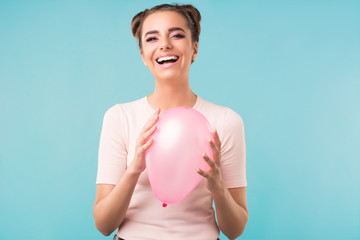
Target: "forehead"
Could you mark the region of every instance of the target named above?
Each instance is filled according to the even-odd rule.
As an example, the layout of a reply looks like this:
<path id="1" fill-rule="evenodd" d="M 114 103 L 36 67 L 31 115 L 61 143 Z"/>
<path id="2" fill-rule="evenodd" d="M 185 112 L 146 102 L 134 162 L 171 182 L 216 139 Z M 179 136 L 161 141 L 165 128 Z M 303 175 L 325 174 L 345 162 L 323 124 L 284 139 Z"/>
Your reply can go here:
<path id="1" fill-rule="evenodd" d="M 142 32 L 144 35 L 147 31 L 158 30 L 158 31 L 165 30 L 175 27 L 180 27 L 184 29 L 185 30 L 189 30 L 188 27 L 185 17 L 178 13 L 174 11 L 157 11 L 147 16 L 143 23 L 142 28 Z"/>

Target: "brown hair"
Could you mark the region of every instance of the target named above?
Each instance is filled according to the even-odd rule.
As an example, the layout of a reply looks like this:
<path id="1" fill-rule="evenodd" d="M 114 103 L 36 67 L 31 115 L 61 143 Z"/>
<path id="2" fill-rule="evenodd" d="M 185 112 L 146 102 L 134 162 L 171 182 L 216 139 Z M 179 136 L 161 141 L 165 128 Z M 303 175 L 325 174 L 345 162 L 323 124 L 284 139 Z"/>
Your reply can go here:
<path id="1" fill-rule="evenodd" d="M 201 28 L 200 26 L 201 16 L 199 11 L 193 6 L 189 4 L 185 5 L 173 4 L 174 5 L 168 4 L 161 4 L 163 5 L 158 5 L 150 9 L 146 9 L 133 17 L 131 24 L 131 28 L 133 36 L 137 39 L 140 50 L 142 46 L 141 41 L 142 27 L 143 23 L 147 16 L 155 12 L 160 11 L 173 11 L 178 13 L 184 17 L 187 21 L 188 26 L 191 31 L 192 42 L 198 42 Z"/>

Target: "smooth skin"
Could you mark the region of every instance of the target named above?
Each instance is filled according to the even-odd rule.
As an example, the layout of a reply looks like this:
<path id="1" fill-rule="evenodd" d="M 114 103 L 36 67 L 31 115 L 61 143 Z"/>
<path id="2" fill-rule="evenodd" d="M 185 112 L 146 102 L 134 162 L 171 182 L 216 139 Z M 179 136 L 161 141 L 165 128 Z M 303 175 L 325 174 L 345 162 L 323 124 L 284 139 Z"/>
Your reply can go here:
<path id="1" fill-rule="evenodd" d="M 169 11 L 158 11 L 148 16 L 143 23 L 142 36 L 142 47 L 140 51 L 144 64 L 149 68 L 155 79 L 155 90 L 146 98 L 153 109 L 157 109 L 151 118 L 149 118 L 137 139 L 134 159 L 120 180 L 116 185 L 102 184 L 97 184 L 96 196 L 93 211 L 96 228 L 106 236 L 110 235 L 124 220 L 135 187 L 140 175 L 145 169 L 144 153 L 152 144 L 151 136 L 156 130 L 155 124 L 158 119 L 160 112 L 176 106 L 186 106 L 191 107 L 195 104 L 197 97 L 190 88 L 189 81 L 189 70 L 191 62 L 195 60 L 198 52 L 198 43 L 192 43 L 191 32 L 184 17 L 175 12 Z M 210 167 L 208 172 L 198 169 L 198 173 L 206 179 L 208 189 L 211 193 L 215 204 L 217 221 L 222 232 L 230 239 L 235 239 L 243 233 L 248 219 L 248 215 L 246 199 L 246 187 L 234 188 L 227 188 L 222 178 L 220 169 L 221 157 L 221 144 L 218 134 L 214 131 L 214 141 L 208 140 L 213 152 L 214 159 L 210 159 L 205 153 L 203 157 Z M 155 61 L 158 57 L 165 54 L 172 54 L 179 57 L 177 63 L 168 67 L 161 66 Z"/>
<path id="2" fill-rule="evenodd" d="M 117 185 L 105 184 L 97 184 L 96 197 L 93 212 L 96 227 L 104 235 L 108 236 L 120 225 L 124 218 L 140 174 L 145 170 L 144 152 L 152 145 L 152 140 L 148 138 L 153 134 L 156 129 L 155 124 L 158 119 L 159 113 L 159 109 L 155 111 L 152 117 L 148 119 L 137 140 L 136 145 L 136 149 L 134 159 L 130 165 L 126 170 L 123 176 L 120 180 Z"/>
<path id="3" fill-rule="evenodd" d="M 203 157 L 210 167 L 210 170 L 206 172 L 201 169 L 197 172 L 202 176 L 208 180 L 206 181 L 208 190 L 212 193 L 215 205 L 218 223 L 221 230 L 229 239 L 234 239 L 241 235 L 245 228 L 248 218 L 246 199 L 246 187 L 234 188 L 226 188 L 225 184 L 222 179 L 220 166 L 221 164 L 221 143 L 216 130 L 215 129 L 213 142 L 210 138 L 209 143 L 213 153 L 214 159 L 212 159 L 204 153 Z"/>

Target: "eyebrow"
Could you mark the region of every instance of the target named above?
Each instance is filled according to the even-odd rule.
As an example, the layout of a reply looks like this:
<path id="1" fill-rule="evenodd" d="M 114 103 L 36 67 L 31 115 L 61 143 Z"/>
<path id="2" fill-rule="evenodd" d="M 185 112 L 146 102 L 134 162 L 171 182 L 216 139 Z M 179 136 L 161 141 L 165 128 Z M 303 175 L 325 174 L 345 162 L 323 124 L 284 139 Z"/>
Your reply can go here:
<path id="1" fill-rule="evenodd" d="M 171 32 L 180 30 L 181 31 L 185 33 L 185 30 L 179 27 L 174 27 L 172 28 L 171 28 L 167 31 Z M 157 30 L 153 30 L 148 32 L 143 36 L 145 37 L 150 34 L 155 34 L 160 32 Z"/>

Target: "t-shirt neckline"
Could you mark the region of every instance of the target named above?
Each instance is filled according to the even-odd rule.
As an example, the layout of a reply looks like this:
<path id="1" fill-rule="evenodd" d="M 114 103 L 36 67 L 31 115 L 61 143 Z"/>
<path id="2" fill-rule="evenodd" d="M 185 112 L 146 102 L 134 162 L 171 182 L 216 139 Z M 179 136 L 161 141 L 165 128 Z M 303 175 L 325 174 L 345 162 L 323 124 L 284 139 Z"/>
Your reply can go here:
<path id="1" fill-rule="evenodd" d="M 149 114 L 153 114 L 155 111 L 151 106 L 148 101 L 147 98 L 147 96 L 144 96 L 146 97 L 142 97 L 144 98 L 142 99 L 146 106 L 146 110 Z M 197 96 L 196 101 L 192 108 L 196 110 L 199 110 L 202 100 L 197 94 Z"/>

